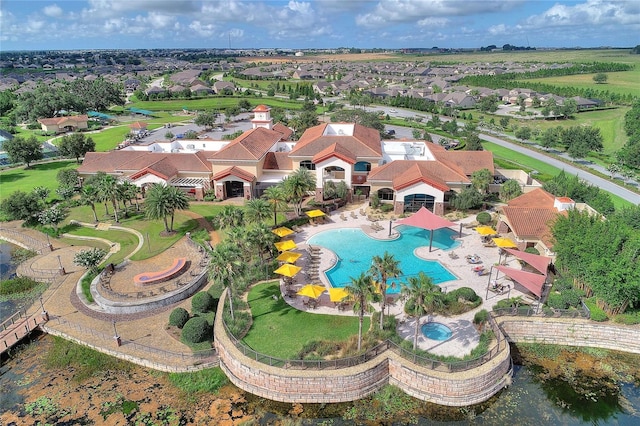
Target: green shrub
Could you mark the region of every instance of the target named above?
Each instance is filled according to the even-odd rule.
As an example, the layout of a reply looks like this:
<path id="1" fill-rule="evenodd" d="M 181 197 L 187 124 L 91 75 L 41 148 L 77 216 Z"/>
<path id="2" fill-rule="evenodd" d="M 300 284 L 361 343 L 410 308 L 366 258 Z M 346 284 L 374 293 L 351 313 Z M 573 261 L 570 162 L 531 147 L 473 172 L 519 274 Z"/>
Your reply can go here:
<path id="1" fill-rule="evenodd" d="M 592 297 L 584 300 L 585 305 L 587 306 L 590 312 L 590 319 L 594 321 L 601 322 L 607 321 L 609 319 L 606 313 L 602 309 L 597 306 L 597 302 L 596 297 Z"/>
<path id="2" fill-rule="evenodd" d="M 212 309 L 214 302 L 213 297 L 208 293 L 203 291 L 195 294 L 192 299 L 192 311 L 195 313 L 202 313 L 210 311 Z"/>
<path id="3" fill-rule="evenodd" d="M 561 293 L 555 292 L 549 294 L 546 304 L 551 308 L 554 309 L 565 309 L 565 307 L 563 299 L 561 295 Z"/>
<path id="4" fill-rule="evenodd" d="M 475 292 L 474 290 L 468 287 L 462 287 L 447 294 L 447 298 L 451 298 L 452 300 L 456 300 L 461 299 L 473 303 L 477 302 L 480 298 Z"/>
<path id="5" fill-rule="evenodd" d="M 198 343 L 204 341 L 209 336 L 211 332 L 211 328 L 208 323 L 206 319 L 201 317 L 193 317 L 186 322 L 182 330 L 182 339 L 187 343 Z"/>
<path id="6" fill-rule="evenodd" d="M 629 325 L 633 325 L 640 324 L 640 311 L 636 312 L 632 312 L 620 314 L 614 316 L 614 322 Z"/>
<path id="7" fill-rule="evenodd" d="M 561 292 L 568 289 L 572 289 L 573 287 L 572 281 L 570 279 L 562 278 L 558 278 L 554 281 L 552 289 L 556 291 Z"/>
<path id="8" fill-rule="evenodd" d="M 540 255 L 539 249 L 538 251 L 535 247 L 527 247 L 524 251 L 527 253 L 538 255 Z"/>
<path id="9" fill-rule="evenodd" d="M 0 295 L 8 295 L 28 292 L 35 288 L 39 283 L 27 277 L 18 277 L 13 279 L 5 280 L 0 282 Z"/>
<path id="10" fill-rule="evenodd" d="M 173 310 L 170 315 L 169 320 L 169 325 L 178 327 L 178 328 L 182 329 L 185 324 L 189 319 L 189 314 L 187 310 L 183 308 L 179 307 Z"/>
<path id="11" fill-rule="evenodd" d="M 382 212 L 386 213 L 390 212 L 394 209 L 394 205 L 392 204 L 388 204 L 384 203 L 386 204 L 381 204 L 380 209 Z"/>
<path id="12" fill-rule="evenodd" d="M 481 212 L 476 216 L 476 220 L 479 224 L 484 225 L 488 225 L 492 220 L 491 215 L 487 212 Z"/>
<path id="13" fill-rule="evenodd" d="M 489 313 L 487 310 L 483 309 L 483 310 L 477 312 L 474 316 L 473 323 L 477 325 L 487 322 L 489 318 Z"/>

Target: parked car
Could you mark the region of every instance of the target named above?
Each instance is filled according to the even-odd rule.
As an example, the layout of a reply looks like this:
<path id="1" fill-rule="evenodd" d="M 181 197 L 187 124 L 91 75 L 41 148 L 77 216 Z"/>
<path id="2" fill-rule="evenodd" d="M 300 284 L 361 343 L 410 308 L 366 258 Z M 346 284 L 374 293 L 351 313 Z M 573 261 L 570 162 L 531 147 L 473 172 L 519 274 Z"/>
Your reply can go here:
<path id="1" fill-rule="evenodd" d="M 396 133 L 394 129 L 389 129 L 388 131 L 387 129 L 387 134 L 390 135 L 395 135 Z"/>

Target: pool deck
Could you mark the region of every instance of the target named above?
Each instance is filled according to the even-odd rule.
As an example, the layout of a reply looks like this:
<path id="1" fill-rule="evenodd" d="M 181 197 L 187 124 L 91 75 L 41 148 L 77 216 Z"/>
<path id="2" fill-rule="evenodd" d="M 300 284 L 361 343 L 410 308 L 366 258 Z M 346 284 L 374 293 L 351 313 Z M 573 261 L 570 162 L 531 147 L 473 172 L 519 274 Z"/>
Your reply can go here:
<path id="1" fill-rule="evenodd" d="M 447 251 L 435 248 L 430 253 L 428 246 L 416 248 L 415 255 L 428 260 L 437 260 L 453 273 L 459 279 L 440 284 L 444 292 L 448 292 L 461 287 L 471 287 L 484 301 L 478 308 L 464 314 L 453 317 L 434 315 L 420 317 L 420 324 L 424 324 L 427 320 L 443 323 L 452 329 L 453 337 L 446 341 L 437 341 L 429 339 L 419 334 L 418 347 L 439 355 L 465 356 L 478 344 L 479 336 L 472 322 L 476 312 L 483 309 L 490 310 L 501 299 L 520 296 L 528 297 L 525 289 L 508 281 L 504 284 L 511 284 L 511 292 L 498 295 L 486 289 L 491 278 L 487 275 L 480 276 L 472 270 L 476 265 L 469 264 L 464 256 L 478 254 L 487 270 L 499 261 L 499 249 L 495 247 L 485 247 L 479 235 L 469 225 L 476 220 L 473 215 L 456 222 L 463 224 L 461 243 L 457 248 Z M 308 240 L 317 233 L 333 229 L 352 228 L 359 228 L 372 238 L 383 240 L 397 237 L 397 231 L 393 230 L 389 237 L 389 220 L 379 222 L 384 229 L 375 230 L 366 216 L 360 215 L 359 211 L 367 207 L 366 203 L 350 211 L 339 210 L 326 217 L 324 224 L 306 226 L 292 236 L 303 256 L 295 263 L 303 270 L 294 279 L 290 289 L 296 290 L 307 284 L 322 284 L 328 289 L 332 286 L 323 272 L 329 269 L 335 264 L 336 258 L 332 252 L 324 248 L 320 249 L 319 281 L 311 281 L 308 272 L 310 265 L 310 257 Z M 335 304 L 329 300 L 329 294 L 325 293 L 318 298 L 317 308 L 310 308 L 304 304 L 307 298 L 298 296 L 294 298 L 283 296 L 288 304 L 297 309 L 320 314 L 343 315 L 355 315 L 352 309 L 339 310 Z M 387 310 L 399 319 L 398 333 L 409 340 L 413 340 L 415 325 L 415 319 L 406 316 L 403 311 L 403 304 L 397 295 L 393 295 L 394 302 Z M 519 264 L 515 258 L 508 256 L 506 264 L 519 269 Z M 458 258 L 449 257 L 449 252 L 454 252 Z M 281 288 L 285 294 L 285 285 L 281 281 Z M 501 273 L 498 282 L 504 280 Z M 350 216 L 352 211 L 358 218 Z M 379 311 L 379 304 L 374 305 Z M 348 219 L 343 220 L 340 214 Z"/>

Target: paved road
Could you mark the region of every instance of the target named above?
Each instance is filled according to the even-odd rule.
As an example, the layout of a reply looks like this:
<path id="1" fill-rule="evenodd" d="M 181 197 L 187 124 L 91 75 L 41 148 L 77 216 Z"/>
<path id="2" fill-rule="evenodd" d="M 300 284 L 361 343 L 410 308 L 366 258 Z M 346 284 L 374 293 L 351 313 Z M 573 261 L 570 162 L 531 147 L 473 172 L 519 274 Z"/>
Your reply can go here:
<path id="1" fill-rule="evenodd" d="M 480 138 L 544 162 L 573 175 L 577 175 L 582 179 L 600 188 L 627 200 L 635 204 L 640 204 L 640 195 L 607 180 L 586 171 L 544 154 L 490 135 L 484 134 L 480 134 Z"/>

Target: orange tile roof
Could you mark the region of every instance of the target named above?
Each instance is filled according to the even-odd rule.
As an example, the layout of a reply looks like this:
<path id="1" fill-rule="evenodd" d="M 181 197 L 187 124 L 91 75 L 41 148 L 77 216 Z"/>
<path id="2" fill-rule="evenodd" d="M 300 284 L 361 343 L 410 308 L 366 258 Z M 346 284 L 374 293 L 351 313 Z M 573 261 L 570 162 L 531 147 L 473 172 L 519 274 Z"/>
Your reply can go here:
<path id="1" fill-rule="evenodd" d="M 282 140 L 289 140 L 293 133 L 293 130 L 283 124 L 279 122 L 278 122 L 271 128 L 275 131 L 279 132 L 283 134 Z"/>
<path id="2" fill-rule="evenodd" d="M 435 149 L 431 151 L 436 159 L 446 164 L 450 167 L 467 176 L 469 176 L 474 172 L 483 169 L 488 169 L 492 175 L 495 174 L 492 151 L 458 151 L 436 150 Z M 430 149 L 432 144 L 428 144 Z"/>
<path id="3" fill-rule="evenodd" d="M 148 127 L 148 123 L 136 121 L 128 126 L 133 129 L 145 129 Z"/>
<path id="4" fill-rule="evenodd" d="M 312 163 L 317 164 L 332 157 L 336 157 L 352 165 L 356 163 L 356 156 L 346 148 L 344 146 L 337 143 L 335 143 L 322 150 L 312 157 Z"/>
<path id="5" fill-rule="evenodd" d="M 396 160 L 371 171 L 368 177 L 368 181 L 383 181 L 392 182 L 394 189 L 399 189 L 404 188 L 420 181 L 422 181 L 444 191 L 449 189 L 447 182 L 452 183 L 471 183 L 466 175 L 457 170 L 450 167 L 447 164 L 436 161 L 400 160 Z"/>
<path id="6" fill-rule="evenodd" d="M 271 108 L 265 105 L 261 104 L 257 106 L 256 107 L 256 108 L 251 111 L 255 112 L 266 112 L 270 111 Z"/>
<path id="7" fill-rule="evenodd" d="M 166 176 L 171 176 L 178 171 L 189 172 L 211 172 L 211 165 L 206 158 L 206 154 L 202 152 L 192 153 L 155 153 L 144 151 L 140 151 L 118 150 L 120 151 L 102 152 L 90 152 L 86 154 L 82 165 L 78 168 L 78 172 L 82 174 L 93 174 L 99 171 L 103 171 L 110 174 L 121 173 L 125 174 L 129 172 L 135 173 L 151 167 L 154 170 L 161 173 Z"/>
<path id="8" fill-rule="evenodd" d="M 269 152 L 265 157 L 263 169 L 268 170 L 293 170 L 293 165 L 290 157 L 289 157 L 287 152 Z"/>
<path id="9" fill-rule="evenodd" d="M 508 202 L 507 206 L 502 207 L 502 213 L 505 217 L 511 229 L 518 238 L 533 240 L 540 240 L 549 248 L 553 247 L 553 241 L 551 233 L 551 225 L 560 214 L 566 215 L 566 212 L 558 212 L 554 205 L 555 196 L 540 188 L 534 190 L 515 198 Z"/>
<path id="10" fill-rule="evenodd" d="M 232 166 L 221 171 L 214 175 L 213 178 L 215 180 L 219 180 L 224 178 L 228 176 L 234 176 L 239 178 L 242 180 L 249 182 L 253 182 L 256 178 L 254 175 L 236 166 Z"/>
<path id="11" fill-rule="evenodd" d="M 335 143 L 343 146 L 354 155 L 358 158 L 382 158 L 382 149 L 379 132 L 374 129 L 367 128 L 359 124 L 350 124 L 354 126 L 353 136 L 343 135 L 324 135 L 325 129 L 330 124 L 324 123 L 306 130 L 300 139 L 290 153 L 291 156 L 313 157 L 315 155 Z"/>
<path id="12" fill-rule="evenodd" d="M 213 162 L 216 160 L 258 160 L 265 156 L 276 143 L 282 139 L 282 133 L 261 127 L 246 131 L 210 157 Z"/>
<path id="13" fill-rule="evenodd" d="M 60 117 L 46 118 L 38 119 L 37 121 L 42 124 L 47 125 L 59 125 L 63 124 L 67 122 L 72 123 L 84 122 L 88 121 L 88 115 L 78 115 L 76 116 L 66 116 Z"/>

